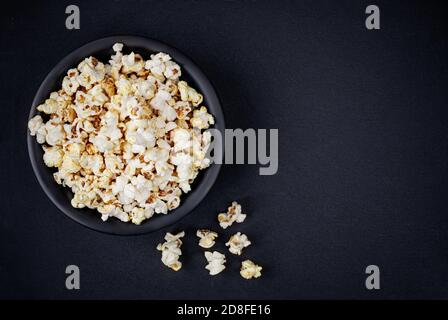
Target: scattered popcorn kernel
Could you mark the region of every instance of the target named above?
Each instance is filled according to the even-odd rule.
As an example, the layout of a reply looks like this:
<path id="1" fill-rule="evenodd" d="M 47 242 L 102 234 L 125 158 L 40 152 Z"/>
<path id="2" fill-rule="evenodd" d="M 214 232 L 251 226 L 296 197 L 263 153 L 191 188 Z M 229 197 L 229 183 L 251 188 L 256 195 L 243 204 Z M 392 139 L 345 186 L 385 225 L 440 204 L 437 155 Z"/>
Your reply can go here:
<path id="1" fill-rule="evenodd" d="M 175 234 L 167 233 L 165 236 L 165 242 L 158 244 L 157 249 L 162 252 L 162 256 L 161 260 L 163 264 L 175 271 L 181 270 L 182 264 L 179 260 L 179 258 L 182 254 L 182 253 L 180 248 L 183 242 L 179 239 L 185 236 L 185 234 L 182 230 L 182 232 Z"/>
<path id="2" fill-rule="evenodd" d="M 196 128 L 201 129 L 205 129 L 209 128 L 210 124 L 214 124 L 214 119 L 212 115 L 207 112 L 207 107 L 206 109 L 204 106 L 199 109 L 193 111 L 193 116 L 190 120 L 191 125 Z"/>
<path id="3" fill-rule="evenodd" d="M 35 136 L 41 127 L 44 126 L 43 120 L 41 116 L 39 115 L 35 115 L 28 123 L 28 127 L 30 131 L 30 135 L 33 136 Z"/>
<path id="4" fill-rule="evenodd" d="M 114 48 L 112 49 L 116 52 L 121 52 L 123 48 L 123 44 L 121 43 L 115 43 L 112 48 Z"/>
<path id="5" fill-rule="evenodd" d="M 239 232 L 231 236 L 229 240 L 225 245 L 229 247 L 229 251 L 233 254 L 237 255 L 241 255 L 244 248 L 248 247 L 251 243 L 245 234 L 241 234 L 241 232 Z"/>
<path id="6" fill-rule="evenodd" d="M 223 271 L 225 268 L 226 259 L 224 254 L 222 254 L 217 251 L 212 252 L 206 251 L 204 254 L 206 259 L 208 263 L 205 268 L 208 270 L 210 275 L 216 275 Z"/>
<path id="7" fill-rule="evenodd" d="M 242 262 L 242 267 L 241 265 L 240 273 L 243 278 L 248 279 L 257 278 L 261 276 L 261 273 L 262 267 L 256 264 L 250 260 L 246 260 Z"/>
<path id="8" fill-rule="evenodd" d="M 178 86 L 179 91 L 181 96 L 181 100 L 190 102 L 194 105 L 192 106 L 197 106 L 202 103 L 203 99 L 203 96 L 197 92 L 194 88 L 190 87 L 189 86 L 187 82 L 183 81 L 179 81 Z"/>
<path id="9" fill-rule="evenodd" d="M 200 238 L 199 242 L 199 246 L 201 246 L 203 248 L 210 248 L 215 245 L 215 240 L 218 236 L 219 235 L 215 232 L 205 229 L 199 229 L 201 230 L 197 230 L 196 236 Z"/>
<path id="10" fill-rule="evenodd" d="M 235 200 L 228 209 L 226 213 L 221 213 L 218 215 L 218 219 L 220 226 L 224 229 L 225 229 L 233 224 L 234 222 L 241 223 L 245 220 L 247 214 L 243 214 L 241 210 L 241 207 Z"/>

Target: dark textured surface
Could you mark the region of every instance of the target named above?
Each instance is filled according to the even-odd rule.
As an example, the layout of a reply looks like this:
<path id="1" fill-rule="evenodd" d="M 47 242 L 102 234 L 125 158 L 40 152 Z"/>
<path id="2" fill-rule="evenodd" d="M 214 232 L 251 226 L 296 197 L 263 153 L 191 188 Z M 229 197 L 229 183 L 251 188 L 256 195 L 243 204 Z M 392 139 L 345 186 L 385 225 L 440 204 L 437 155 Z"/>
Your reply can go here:
<path id="1" fill-rule="evenodd" d="M 0 297 L 15 298 L 423 298 L 448 298 L 447 129 L 447 34 L 446 9 L 442 2 L 412 1 L 376 1 L 382 11 L 381 31 L 367 31 L 364 26 L 366 1 L 185 1 L 96 1 L 81 3 L 81 31 L 67 31 L 64 24 L 66 3 L 1 5 L 0 76 L 1 84 L 0 113 L 1 212 L 0 219 Z M 33 174 L 26 150 L 26 119 L 33 96 L 48 71 L 66 54 L 88 41 L 113 34 L 137 34 L 159 39 L 183 51 L 197 63 L 215 86 L 222 102 L 228 128 L 280 128 L 280 169 L 276 176 L 259 176 L 257 166 L 224 166 L 217 182 L 207 197 L 195 211 L 172 228 L 144 236 L 128 237 L 109 236 L 86 229 L 67 218 L 46 197 Z M 240 201 L 248 215 L 247 221 L 221 233 L 221 244 L 233 232 L 244 231 L 255 243 L 245 251 L 245 257 L 254 259 L 264 266 L 264 276 L 256 281 L 244 281 L 238 274 L 239 258 L 229 257 L 228 271 L 212 279 L 204 269 L 205 261 L 193 232 L 198 227 L 216 227 L 215 217 L 233 199 Z M 184 268 L 176 273 L 163 267 L 155 247 L 165 232 L 186 229 L 188 234 L 183 249 Z M 382 290 L 371 292 L 364 288 L 364 269 L 371 263 L 381 267 Z M 65 266 L 76 263 L 81 269 L 81 291 L 65 290 Z"/>

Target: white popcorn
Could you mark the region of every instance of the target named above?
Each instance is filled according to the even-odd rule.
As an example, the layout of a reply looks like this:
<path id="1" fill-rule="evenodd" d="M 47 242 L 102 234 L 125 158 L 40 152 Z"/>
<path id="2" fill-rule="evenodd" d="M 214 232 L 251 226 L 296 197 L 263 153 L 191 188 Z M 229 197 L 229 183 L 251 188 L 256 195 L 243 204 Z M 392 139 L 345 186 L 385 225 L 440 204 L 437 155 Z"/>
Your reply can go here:
<path id="1" fill-rule="evenodd" d="M 64 154 L 63 150 L 60 147 L 56 146 L 54 147 L 44 147 L 45 152 L 43 157 L 45 164 L 49 167 L 60 167 L 62 163 Z"/>
<path id="2" fill-rule="evenodd" d="M 178 79 L 181 75 L 181 70 L 179 65 L 172 61 L 167 61 L 165 64 L 165 69 L 163 73 L 165 77 L 169 79 L 174 80 Z"/>
<path id="3" fill-rule="evenodd" d="M 222 254 L 217 251 L 212 252 L 206 251 L 204 254 L 206 259 L 208 263 L 205 268 L 208 270 L 210 275 L 216 275 L 223 271 L 225 268 L 226 259 L 224 254 Z"/>
<path id="4" fill-rule="evenodd" d="M 123 44 L 121 43 L 115 43 L 112 48 L 114 48 L 112 49 L 116 52 L 121 52 L 123 48 Z"/>
<path id="5" fill-rule="evenodd" d="M 37 109 L 39 111 L 49 114 L 57 113 L 59 106 L 58 102 L 54 99 L 50 98 L 51 99 L 46 99 L 45 103 L 38 106 Z"/>
<path id="6" fill-rule="evenodd" d="M 151 106 L 155 109 L 160 111 L 160 115 L 168 121 L 172 121 L 176 119 L 177 115 L 177 114 L 173 107 L 172 107 L 168 104 L 168 100 L 171 99 L 171 95 L 167 91 L 161 90 L 160 89 L 151 101 Z"/>
<path id="7" fill-rule="evenodd" d="M 197 92 L 193 87 L 188 86 L 187 82 L 183 81 L 179 81 L 178 86 L 179 91 L 181 96 L 181 100 L 183 101 L 187 101 L 191 102 L 194 106 L 198 106 L 203 100 L 203 96 Z"/>
<path id="8" fill-rule="evenodd" d="M 122 63 L 123 67 L 122 68 L 122 72 L 126 74 L 131 73 L 137 73 L 143 69 L 145 65 L 145 63 L 141 56 L 132 52 L 128 55 L 124 55 L 122 58 Z"/>
<path id="9" fill-rule="evenodd" d="M 30 135 L 33 136 L 35 136 L 41 127 L 45 126 L 44 125 L 42 117 L 39 115 L 35 115 L 28 123 L 28 127 L 30 131 Z"/>
<path id="10" fill-rule="evenodd" d="M 233 254 L 237 255 L 241 255 L 244 248 L 249 246 L 251 243 L 245 234 L 241 234 L 241 232 L 237 232 L 237 233 L 231 236 L 229 240 L 225 245 L 229 247 L 229 251 Z"/>
<path id="11" fill-rule="evenodd" d="M 240 274 L 243 278 L 248 279 L 257 278 L 261 276 L 261 273 L 262 267 L 256 264 L 250 260 L 246 260 L 242 262 L 242 265 L 240 270 Z"/>
<path id="12" fill-rule="evenodd" d="M 191 185 L 201 169 L 207 168 L 210 161 L 205 157 L 212 137 L 204 130 L 215 122 L 204 106 L 194 110 L 202 101 L 202 95 L 184 81 L 180 81 L 181 69 L 166 53 L 153 54 L 147 62 L 137 53 L 123 54 L 123 44 L 117 43 L 112 48 L 114 52 L 106 65 L 93 57 L 89 57 L 80 62 L 76 68 L 69 69 L 61 82 L 61 89 L 53 92 L 36 109 L 41 113 L 30 119 L 28 126 L 30 133 L 44 149 L 43 161 L 47 166 L 57 169 L 53 175 L 56 183 L 73 191 L 72 205 L 76 208 L 95 208 L 101 215 L 101 219 L 105 221 L 112 217 L 139 225 L 156 214 L 166 214 L 180 205 L 182 194 L 191 191 Z M 201 243 L 208 243 L 206 238 Z"/>
<path id="13" fill-rule="evenodd" d="M 156 90 L 155 82 L 150 80 L 137 80 L 133 85 L 132 89 L 134 90 L 135 94 L 142 97 L 147 100 L 153 98 Z"/>
<path id="14" fill-rule="evenodd" d="M 241 210 L 241 207 L 235 200 L 228 209 L 226 213 L 221 213 L 218 215 L 218 219 L 220 226 L 224 229 L 225 229 L 233 224 L 234 222 L 241 223 L 245 220 L 247 214 L 243 214 Z"/>
<path id="15" fill-rule="evenodd" d="M 104 78 L 105 74 L 105 68 L 104 64 L 92 57 L 90 57 L 85 59 L 78 65 L 77 69 L 79 70 L 79 74 L 76 78 L 79 84 L 89 90 L 95 82 L 100 82 Z"/>
<path id="16" fill-rule="evenodd" d="M 150 60 L 146 61 L 145 67 L 148 71 L 149 69 L 153 75 L 157 78 L 162 79 L 164 78 L 164 74 L 166 67 L 166 62 L 170 61 L 171 57 L 169 55 L 162 53 L 157 53 L 159 54 L 152 55 Z M 171 70 L 171 71 L 166 72 L 169 74 L 174 71 Z"/>
<path id="17" fill-rule="evenodd" d="M 65 131 L 64 131 L 62 126 L 58 124 L 54 124 L 51 120 L 45 124 L 46 134 L 45 139 L 48 144 L 52 146 L 59 145 L 61 145 L 65 137 Z"/>
<path id="18" fill-rule="evenodd" d="M 197 230 L 196 236 L 200 238 L 199 242 L 199 246 L 201 246 L 203 248 L 210 248 L 214 246 L 215 242 L 215 240 L 218 236 L 219 235 L 215 232 L 205 229 L 199 229 L 201 230 Z"/>
<path id="19" fill-rule="evenodd" d="M 47 133 L 46 126 L 44 125 L 40 127 L 36 134 L 36 139 L 39 144 L 44 144 L 46 141 L 46 137 Z"/>
<path id="20" fill-rule="evenodd" d="M 78 162 L 71 157 L 67 155 L 64 155 L 62 161 L 60 168 L 61 173 L 65 174 L 72 173 L 77 173 L 81 168 Z"/>
<path id="21" fill-rule="evenodd" d="M 162 252 L 162 256 L 161 261 L 162 259 L 163 264 L 175 271 L 181 270 L 182 264 L 179 260 L 179 258 L 182 254 L 181 249 L 182 242 L 180 238 L 184 237 L 185 233 L 183 231 L 177 234 L 167 233 L 165 237 L 165 242 L 158 244 L 157 249 Z"/>
<path id="22" fill-rule="evenodd" d="M 174 150 L 175 152 L 183 150 L 188 149 L 191 147 L 192 143 L 191 135 L 189 131 L 185 129 L 179 128 L 172 130 L 173 134 L 172 135 L 172 139 L 174 143 Z"/>
<path id="23" fill-rule="evenodd" d="M 214 119 L 212 115 L 208 113 L 206 108 L 204 107 L 199 108 L 201 109 L 197 109 L 193 111 L 193 116 L 190 120 L 191 125 L 196 128 L 201 129 L 205 129 L 209 128 L 210 124 L 214 124 Z"/>
<path id="24" fill-rule="evenodd" d="M 78 81 L 77 80 L 78 75 L 79 77 L 79 73 L 77 69 L 72 69 L 68 70 L 67 75 L 63 80 L 62 84 L 62 88 L 67 94 L 71 96 L 72 95 L 77 91 L 80 85 Z"/>

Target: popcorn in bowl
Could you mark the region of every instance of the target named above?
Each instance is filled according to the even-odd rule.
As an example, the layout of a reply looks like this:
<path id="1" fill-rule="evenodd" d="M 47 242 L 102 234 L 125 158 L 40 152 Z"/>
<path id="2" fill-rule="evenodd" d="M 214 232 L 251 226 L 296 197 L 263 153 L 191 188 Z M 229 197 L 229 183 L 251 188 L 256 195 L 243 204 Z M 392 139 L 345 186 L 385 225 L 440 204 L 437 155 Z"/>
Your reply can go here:
<path id="1" fill-rule="evenodd" d="M 241 205 L 239 204 L 235 201 L 233 201 L 231 205 L 228 209 L 226 213 L 219 213 L 217 218 L 220 225 L 223 229 L 225 229 L 232 225 L 234 222 L 241 223 L 246 219 L 246 214 L 242 213 Z"/>
<path id="2" fill-rule="evenodd" d="M 261 277 L 261 271 L 263 268 L 252 261 L 250 260 L 244 260 L 241 265 L 240 274 L 243 278 L 248 279 L 257 278 Z"/>
<path id="3" fill-rule="evenodd" d="M 222 272 L 226 267 L 225 268 L 226 259 L 225 255 L 217 251 L 209 252 L 211 251 L 208 251 L 204 252 L 205 257 L 208 263 L 205 268 L 208 270 L 210 275 L 216 275 Z"/>
<path id="4" fill-rule="evenodd" d="M 182 263 L 178 260 L 182 254 L 181 248 L 182 242 L 180 238 L 185 237 L 185 232 L 183 231 L 173 235 L 169 232 L 164 236 L 165 242 L 163 243 L 159 243 L 156 249 L 162 252 L 162 256 L 161 260 L 163 264 L 175 271 L 179 271 L 182 267 Z"/>
<path id="5" fill-rule="evenodd" d="M 203 248 L 208 248 L 206 249 L 213 247 L 216 241 L 215 240 L 218 236 L 219 235 L 215 232 L 207 229 L 200 229 L 196 231 L 196 236 L 200 238 L 199 242 L 199 246 Z"/>
<path id="6" fill-rule="evenodd" d="M 241 255 L 244 248 L 248 247 L 251 243 L 246 235 L 241 233 L 242 232 L 237 232 L 237 233 L 231 236 L 229 240 L 225 245 L 229 247 L 229 251 L 233 254 L 237 255 Z"/>
<path id="7" fill-rule="evenodd" d="M 214 118 L 202 104 L 203 96 L 184 81 L 180 81 L 181 69 L 166 53 L 153 54 L 146 62 L 138 53 L 123 54 L 123 45 L 118 43 L 113 46 L 114 53 L 106 65 L 93 57 L 86 58 L 75 68 L 68 71 L 62 82 L 60 90 L 54 92 L 36 109 L 40 112 L 27 123 L 31 134 L 43 148 L 45 165 L 55 169 L 54 178 L 58 184 L 70 188 L 74 195 L 71 203 L 73 207 L 97 209 L 104 221 L 111 217 L 138 225 L 155 214 L 165 214 L 179 206 L 182 194 L 189 192 L 192 184 L 200 170 L 207 168 L 211 162 L 205 157 L 211 141 L 211 134 L 206 131 L 214 122 Z"/>

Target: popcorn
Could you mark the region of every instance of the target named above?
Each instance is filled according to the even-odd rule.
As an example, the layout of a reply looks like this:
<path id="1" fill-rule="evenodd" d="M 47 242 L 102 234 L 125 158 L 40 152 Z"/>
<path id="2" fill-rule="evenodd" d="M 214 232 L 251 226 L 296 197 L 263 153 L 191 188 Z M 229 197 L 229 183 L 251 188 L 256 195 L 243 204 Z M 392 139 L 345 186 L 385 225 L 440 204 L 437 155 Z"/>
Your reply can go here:
<path id="1" fill-rule="evenodd" d="M 137 73 L 144 68 L 145 63 L 143 59 L 139 54 L 134 54 L 136 53 L 132 52 L 128 55 L 124 55 L 122 58 L 122 64 L 123 66 L 121 71 L 125 74 L 132 73 Z"/>
<path id="2" fill-rule="evenodd" d="M 38 132 L 41 127 L 44 126 L 43 120 L 41 116 L 39 115 L 35 115 L 28 123 L 28 129 L 30 130 L 30 134 L 31 136 L 35 136 Z"/>
<path id="3" fill-rule="evenodd" d="M 104 78 L 105 74 L 105 65 L 93 57 L 90 57 L 85 59 L 79 64 L 77 68 L 80 74 L 76 78 L 77 82 L 86 89 L 90 89 L 95 82 L 100 82 Z"/>
<path id="4" fill-rule="evenodd" d="M 178 86 L 179 91 L 181 96 L 181 100 L 191 102 L 194 106 L 198 106 L 203 100 L 203 96 L 197 92 L 194 88 L 190 87 L 187 82 L 183 81 L 179 81 Z"/>
<path id="5" fill-rule="evenodd" d="M 190 148 L 192 143 L 192 141 L 190 133 L 187 129 L 178 128 L 173 130 L 172 136 L 172 140 L 174 143 L 174 150 L 175 152 Z"/>
<path id="6" fill-rule="evenodd" d="M 237 255 L 241 255 L 244 248 L 249 246 L 251 243 L 245 234 L 241 234 L 241 232 L 239 232 L 231 236 L 229 240 L 225 245 L 229 247 L 229 251 L 233 254 Z"/>
<path id="7" fill-rule="evenodd" d="M 44 163 L 49 167 L 60 167 L 62 163 L 64 154 L 63 150 L 59 147 L 55 146 L 56 147 L 44 147 L 44 151 L 45 151 L 43 158 L 44 159 Z"/>
<path id="8" fill-rule="evenodd" d="M 225 229 L 233 224 L 234 222 L 241 223 L 245 220 L 247 214 L 243 214 L 241 210 L 241 206 L 235 201 L 233 201 L 230 207 L 228 207 L 227 213 L 221 213 L 218 215 L 218 219 L 220 226 L 224 229 Z"/>
<path id="9" fill-rule="evenodd" d="M 62 89 L 70 96 L 74 94 L 78 89 L 80 85 L 78 81 L 77 80 L 78 75 L 79 77 L 79 73 L 77 69 L 72 69 L 68 70 L 67 75 L 63 80 L 62 85 Z"/>
<path id="10" fill-rule="evenodd" d="M 205 268 L 208 270 L 210 275 L 216 275 L 223 271 L 225 268 L 226 258 L 225 260 L 225 255 L 220 253 L 216 251 L 212 252 L 206 251 L 204 254 L 206 259 L 208 263 Z"/>
<path id="11" fill-rule="evenodd" d="M 165 77 L 169 79 L 174 80 L 178 79 L 181 75 L 181 70 L 179 65 L 172 61 L 167 61 L 165 64 L 165 70 L 163 73 Z"/>
<path id="12" fill-rule="evenodd" d="M 50 122 L 49 120 L 45 125 L 46 133 L 45 137 L 45 141 L 50 145 L 53 146 L 57 145 L 61 145 L 65 137 L 65 133 L 62 126 L 58 124 L 53 123 L 51 119 Z"/>
<path id="13" fill-rule="evenodd" d="M 160 111 L 160 115 L 168 121 L 172 121 L 176 119 L 177 115 L 177 114 L 173 107 L 171 107 L 168 103 L 168 101 L 171 97 L 170 93 L 166 91 L 160 89 L 151 101 L 151 106 L 155 109 Z"/>
<path id="14" fill-rule="evenodd" d="M 51 99 L 46 99 L 45 103 L 38 106 L 37 109 L 39 111 L 43 112 L 47 114 L 52 114 L 57 112 L 59 107 L 58 103 L 55 99 L 49 98 Z"/>
<path id="15" fill-rule="evenodd" d="M 182 254 L 181 249 L 182 242 L 180 238 L 184 237 L 185 233 L 183 231 L 174 235 L 168 232 L 165 237 L 165 242 L 158 244 L 157 249 L 162 252 L 162 256 L 161 261 L 162 259 L 163 264 L 175 271 L 181 270 L 182 264 L 179 260 L 179 258 Z"/>
<path id="16" fill-rule="evenodd" d="M 261 273 L 262 267 L 256 264 L 250 260 L 246 260 L 242 262 L 242 265 L 240 270 L 240 274 L 243 278 L 248 279 L 257 278 L 261 276 Z"/>
<path id="17" fill-rule="evenodd" d="M 199 246 L 201 246 L 203 248 L 208 248 L 206 249 L 213 247 L 215 243 L 215 240 L 218 236 L 219 235 L 215 232 L 205 229 L 199 229 L 201 230 L 197 230 L 196 236 L 200 238 L 199 242 Z"/>
<path id="18" fill-rule="evenodd" d="M 171 57 L 168 55 L 164 53 L 158 53 L 154 55 L 151 55 L 151 59 L 145 62 L 145 69 L 150 70 L 153 75 L 157 78 L 159 79 L 163 79 L 164 77 L 164 73 L 165 71 L 168 75 L 175 74 L 175 73 L 170 63 L 170 68 L 167 72 L 166 69 L 166 63 L 170 61 Z"/>
<path id="19" fill-rule="evenodd" d="M 42 113 L 30 119 L 28 125 L 30 133 L 44 149 L 44 164 L 57 170 L 53 175 L 56 183 L 73 191 L 72 205 L 77 208 L 92 208 L 98 211 L 102 220 L 106 221 L 112 217 L 124 222 L 131 222 L 138 225 L 155 214 L 166 214 L 180 206 L 182 194 L 191 191 L 191 186 L 199 171 L 208 167 L 211 161 L 206 157 L 212 135 L 204 130 L 215 122 L 205 106 L 199 107 L 203 99 L 202 95 L 184 81 L 180 81 L 181 69 L 166 53 L 153 54 L 147 62 L 137 53 L 123 54 L 123 44 L 117 42 L 112 48 L 114 52 L 106 65 L 92 57 L 88 57 L 79 63 L 76 68 L 69 69 L 62 81 L 60 90 L 52 92 L 36 109 Z M 201 242 L 206 244 L 212 233 Z"/>
<path id="20" fill-rule="evenodd" d="M 214 124 L 214 119 L 212 115 L 207 112 L 207 108 L 203 106 L 201 108 L 193 111 L 193 118 L 191 118 L 190 122 L 193 127 L 200 129 L 205 129 L 209 128 L 210 124 Z"/>
<path id="21" fill-rule="evenodd" d="M 77 173 L 81 168 L 81 167 L 78 162 L 68 155 L 64 155 L 62 159 L 62 163 L 60 166 L 60 170 L 63 174 L 72 173 Z"/>
<path id="22" fill-rule="evenodd" d="M 32 118 L 28 123 L 28 128 L 30 131 L 30 135 L 32 136 L 36 136 L 36 138 L 37 142 L 41 144 L 45 143 L 45 138 L 47 135 L 47 130 L 41 116 L 37 115 Z"/>

